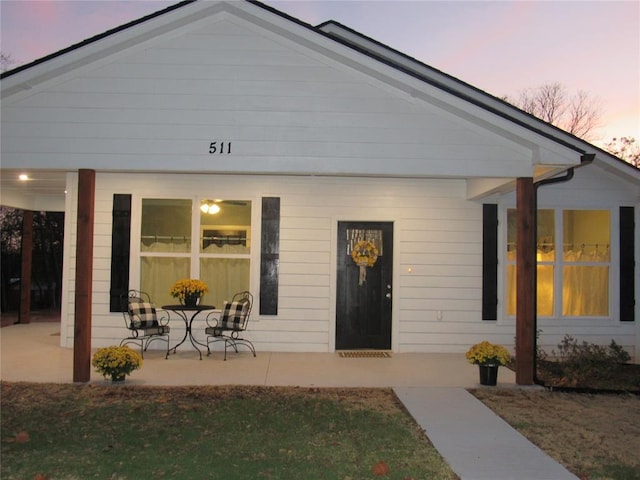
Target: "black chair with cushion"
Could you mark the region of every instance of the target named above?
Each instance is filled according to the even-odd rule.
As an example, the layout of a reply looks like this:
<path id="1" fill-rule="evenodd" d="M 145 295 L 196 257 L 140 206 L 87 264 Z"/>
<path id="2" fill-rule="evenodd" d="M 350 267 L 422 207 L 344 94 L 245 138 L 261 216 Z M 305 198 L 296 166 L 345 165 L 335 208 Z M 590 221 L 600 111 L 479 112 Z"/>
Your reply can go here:
<path id="1" fill-rule="evenodd" d="M 238 346 L 245 346 L 252 352 L 254 357 L 256 357 L 256 352 L 252 342 L 240 336 L 246 331 L 253 302 L 253 297 L 249 291 L 243 291 L 234 295 L 231 302 L 225 301 L 222 310 L 219 314 L 216 312 L 209 314 L 206 319 L 207 326 L 204 331 L 207 336 L 207 347 L 208 355 L 211 355 L 210 344 L 219 341 L 224 341 L 225 347 L 225 354 L 224 359 L 226 362 L 227 356 L 227 349 L 231 346 L 238 353 Z"/>
<path id="2" fill-rule="evenodd" d="M 147 293 L 135 290 L 129 290 L 126 294 L 121 297 L 123 308 L 123 314 L 126 326 L 130 333 L 129 336 L 121 341 L 120 346 L 131 343 L 135 344 L 140 346 L 142 357 L 151 342 L 157 340 L 164 341 L 167 345 L 167 350 L 165 358 L 168 358 L 169 352 L 169 313 L 164 310 L 157 308 L 151 301 Z"/>

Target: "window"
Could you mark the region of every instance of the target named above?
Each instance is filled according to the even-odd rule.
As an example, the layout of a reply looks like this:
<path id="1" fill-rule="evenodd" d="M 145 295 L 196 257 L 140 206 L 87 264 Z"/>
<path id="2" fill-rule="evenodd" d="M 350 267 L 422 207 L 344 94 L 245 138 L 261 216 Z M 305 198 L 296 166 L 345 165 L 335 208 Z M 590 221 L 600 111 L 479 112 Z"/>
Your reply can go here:
<path id="1" fill-rule="evenodd" d="M 222 200 L 201 202 L 199 216 L 199 248 L 200 252 L 199 261 L 200 279 L 206 282 L 210 290 L 206 297 L 206 301 L 221 307 L 224 301 L 232 298 L 234 293 L 250 289 L 251 217 L 251 201 Z M 212 204 L 218 208 L 209 208 Z"/>
<path id="2" fill-rule="evenodd" d="M 542 316 L 560 315 L 569 317 L 602 316 L 609 316 L 610 251 L 610 212 L 606 210 L 564 210 L 542 209 L 537 212 L 537 315 Z M 516 209 L 509 209 L 507 213 L 507 225 L 506 310 L 508 315 L 516 315 Z M 558 242 L 559 238 L 563 238 L 561 247 Z"/>
<path id="3" fill-rule="evenodd" d="M 196 201 L 192 199 L 143 199 L 140 236 L 140 288 L 150 294 L 155 303 L 160 305 L 177 302 L 169 294 L 170 286 L 177 280 L 183 278 L 199 278 L 207 283 L 209 291 L 204 298 L 205 303 L 221 306 L 225 300 L 230 300 L 235 292 L 250 289 L 251 215 L 251 202 L 242 200 L 210 200 Z"/>
<path id="4" fill-rule="evenodd" d="M 610 231 L 610 215 L 608 211 L 588 210 L 564 210 L 563 215 L 563 288 L 562 316 L 607 316 L 609 312 Z"/>

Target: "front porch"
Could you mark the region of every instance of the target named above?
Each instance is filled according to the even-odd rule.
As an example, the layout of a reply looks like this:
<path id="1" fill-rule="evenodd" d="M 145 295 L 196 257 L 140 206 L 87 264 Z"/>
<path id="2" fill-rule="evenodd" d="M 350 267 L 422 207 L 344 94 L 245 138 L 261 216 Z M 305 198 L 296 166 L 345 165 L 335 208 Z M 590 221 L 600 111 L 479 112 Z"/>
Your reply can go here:
<path id="1" fill-rule="evenodd" d="M 343 358 L 334 353 L 286 353 L 258 351 L 256 359 L 246 349 L 237 354 L 230 352 L 225 363 L 222 352 L 216 352 L 200 361 L 195 350 L 185 347 L 165 360 L 163 352 L 157 350 L 146 352 L 143 367 L 127 378 L 126 383 L 132 385 L 223 385 L 227 384 L 277 386 L 324 387 L 399 387 L 416 386 L 475 387 L 479 385 L 477 367 L 468 364 L 463 354 L 417 353 L 393 353 L 390 358 Z M 0 329 L 1 345 L 0 380 L 7 381 L 73 383 L 73 350 L 59 347 L 60 324 L 53 322 L 33 322 L 29 324 L 13 325 Z M 515 385 L 515 373 L 502 367 L 497 380 L 501 386 Z M 103 378 L 92 369 L 90 382 L 106 382 Z"/>

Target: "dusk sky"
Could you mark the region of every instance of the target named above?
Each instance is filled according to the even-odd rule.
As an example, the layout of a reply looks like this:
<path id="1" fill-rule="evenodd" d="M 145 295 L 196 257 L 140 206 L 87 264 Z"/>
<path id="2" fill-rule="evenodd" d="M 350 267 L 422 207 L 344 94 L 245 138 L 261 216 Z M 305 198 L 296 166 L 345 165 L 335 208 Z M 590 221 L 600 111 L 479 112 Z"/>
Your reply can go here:
<path id="1" fill-rule="evenodd" d="M 591 141 L 599 145 L 613 137 L 630 136 L 640 140 L 640 2 L 636 0 L 620 1 L 522 1 L 518 0 L 490 1 L 331 1 L 264 1 L 270 6 L 312 25 L 332 19 L 493 95 L 517 97 L 520 91 L 549 82 L 560 82 L 572 92 L 583 90 L 599 100 L 603 109 L 602 124 Z M 161 0 L 112 1 L 96 0 L 0 0 L 1 30 L 1 51 L 16 60 L 14 68 L 178 2 Z"/>

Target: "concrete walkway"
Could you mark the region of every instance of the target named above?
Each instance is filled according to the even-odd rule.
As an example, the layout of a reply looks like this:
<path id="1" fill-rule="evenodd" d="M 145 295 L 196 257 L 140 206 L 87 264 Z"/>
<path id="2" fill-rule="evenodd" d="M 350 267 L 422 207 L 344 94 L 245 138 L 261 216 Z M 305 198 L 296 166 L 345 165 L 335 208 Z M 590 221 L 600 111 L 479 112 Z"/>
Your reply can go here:
<path id="1" fill-rule="evenodd" d="M 201 361 L 194 349 L 185 348 L 166 359 L 161 351 L 146 352 L 143 368 L 126 379 L 129 385 L 247 385 L 325 387 L 392 387 L 410 413 L 425 431 L 431 441 L 461 480 L 568 480 L 577 478 L 529 442 L 468 392 L 466 388 L 478 387 L 478 370 L 468 364 L 462 354 L 443 354 L 395 353 L 389 358 L 342 358 L 334 353 L 283 353 L 258 351 L 256 359 L 246 351 L 230 354 L 226 362 L 222 360 L 222 352 L 215 352 Z M 5 381 L 72 383 L 73 351 L 59 346 L 60 325 L 56 323 L 31 323 L 0 328 L 0 379 Z M 502 368 L 499 374 L 499 387 L 515 388 L 513 372 Z M 91 383 L 106 382 L 98 373 L 92 372 Z"/>
<path id="2" fill-rule="evenodd" d="M 577 480 L 575 476 L 516 431 L 464 388 L 448 387 L 398 387 L 393 389 L 410 413 L 423 429 L 430 440 L 461 480 Z"/>

